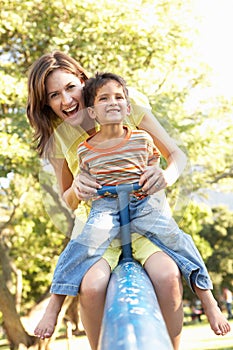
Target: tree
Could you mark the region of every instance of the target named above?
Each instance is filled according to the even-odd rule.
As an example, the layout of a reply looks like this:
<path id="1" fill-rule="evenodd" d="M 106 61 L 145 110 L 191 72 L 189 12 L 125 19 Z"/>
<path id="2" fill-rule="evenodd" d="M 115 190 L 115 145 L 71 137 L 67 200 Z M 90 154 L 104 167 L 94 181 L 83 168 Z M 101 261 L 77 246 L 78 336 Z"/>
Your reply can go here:
<path id="1" fill-rule="evenodd" d="M 120 0 L 113 2 L 102 0 L 95 4 L 90 0 L 79 2 L 67 0 L 37 0 L 33 1 L 1 0 L 0 45 L 0 83 L 2 88 L 0 94 L 0 166 L 1 188 L 0 194 L 1 204 L 1 246 L 2 251 L 0 269 L 3 289 L 0 290 L 0 298 L 9 297 L 10 309 L 21 336 L 16 337 L 17 331 L 8 326 L 8 337 L 13 347 L 18 347 L 19 337 L 29 348 L 31 339 L 20 325 L 20 317 L 26 314 L 48 290 L 52 272 L 58 256 L 62 250 L 70 233 L 73 217 L 61 202 L 53 182 L 53 174 L 41 172 L 38 158 L 32 147 L 32 133 L 25 117 L 27 70 L 34 60 L 44 53 L 55 49 L 59 49 L 72 55 L 92 74 L 97 70 L 111 70 L 124 76 L 129 84 L 148 95 L 155 114 L 184 149 L 189 157 L 189 166 L 184 176 L 168 193 L 177 218 L 187 229 L 192 227 L 193 237 L 203 253 L 207 252 L 204 258 L 209 259 L 212 253 L 212 247 L 200 233 L 209 224 L 210 210 L 189 202 L 189 196 L 193 190 L 201 192 L 201 188 L 212 188 L 218 184 L 229 190 L 232 177 L 231 137 L 232 133 L 231 103 L 221 98 L 211 101 L 212 105 L 203 99 L 195 110 L 188 111 L 187 105 L 194 92 L 206 85 L 208 69 L 199 60 L 193 48 L 196 24 L 190 9 L 190 1 L 170 0 L 155 1 L 149 0 L 142 1 Z M 10 317 L 0 303 L 0 309 L 5 320 L 9 321 Z M 22 274 L 22 288 L 21 291 L 19 281 Z M 18 300 L 16 313 L 14 303 Z M 221 124 L 217 121 L 221 115 Z"/>
<path id="2" fill-rule="evenodd" d="M 200 232 L 200 236 L 209 242 L 212 249 L 212 254 L 208 258 L 206 263 L 208 268 L 210 272 L 217 273 L 221 276 L 221 282 L 231 284 L 233 280 L 233 222 L 232 213 L 226 207 L 222 206 L 223 207 L 216 207 L 212 209 L 212 222 L 209 223 L 203 226 L 202 230 Z"/>

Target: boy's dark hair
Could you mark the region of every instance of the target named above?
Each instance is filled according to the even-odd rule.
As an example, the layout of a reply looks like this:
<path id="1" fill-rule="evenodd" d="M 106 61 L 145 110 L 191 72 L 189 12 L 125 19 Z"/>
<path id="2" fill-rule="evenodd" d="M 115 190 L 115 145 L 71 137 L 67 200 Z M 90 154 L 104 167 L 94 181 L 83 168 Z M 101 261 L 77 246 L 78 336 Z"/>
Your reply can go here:
<path id="1" fill-rule="evenodd" d="M 113 80 L 117 82 L 122 86 L 123 90 L 123 91 L 128 102 L 129 102 L 128 93 L 128 89 L 127 89 L 125 80 L 120 76 L 113 73 L 106 72 L 102 73 L 97 72 L 95 76 L 85 81 L 85 85 L 83 89 L 84 101 L 86 107 L 93 107 L 94 103 L 94 100 L 96 96 L 98 89 L 105 85 L 107 82 Z"/>

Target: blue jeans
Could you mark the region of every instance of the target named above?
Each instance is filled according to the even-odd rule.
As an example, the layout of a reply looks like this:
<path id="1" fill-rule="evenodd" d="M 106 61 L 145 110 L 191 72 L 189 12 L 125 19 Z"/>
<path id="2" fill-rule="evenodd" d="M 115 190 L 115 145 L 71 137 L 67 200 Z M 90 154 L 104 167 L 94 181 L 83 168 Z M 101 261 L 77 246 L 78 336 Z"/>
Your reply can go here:
<path id="1" fill-rule="evenodd" d="M 117 198 L 111 198 L 107 197 L 94 201 L 87 221 L 81 233 L 74 239 L 69 242 L 59 259 L 55 270 L 50 293 L 76 296 L 79 291 L 80 285 L 83 277 L 90 267 L 100 259 L 109 245 L 115 238 L 119 238 L 120 226 L 118 202 Z M 212 284 L 206 268 L 201 256 L 196 247 L 191 237 L 179 229 L 178 225 L 170 215 L 166 215 L 161 208 L 161 204 L 156 196 L 149 196 L 141 200 L 137 200 L 134 196 L 131 196 L 129 204 L 130 214 L 130 226 L 131 232 L 135 232 L 144 235 L 165 252 L 175 261 L 191 289 L 193 290 L 193 284 L 202 289 L 212 289 Z"/>

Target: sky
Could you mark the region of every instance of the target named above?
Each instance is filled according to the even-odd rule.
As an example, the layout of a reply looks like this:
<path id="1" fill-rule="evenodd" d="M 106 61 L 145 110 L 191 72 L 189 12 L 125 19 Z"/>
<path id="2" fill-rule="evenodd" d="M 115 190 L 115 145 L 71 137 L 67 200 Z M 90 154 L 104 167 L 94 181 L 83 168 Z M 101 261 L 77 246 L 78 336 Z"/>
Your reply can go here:
<path id="1" fill-rule="evenodd" d="M 214 70 L 213 81 L 213 87 L 219 92 L 227 97 L 233 97 L 233 52 L 232 45 L 233 23 L 232 19 L 233 11 L 233 0 L 192 0 L 194 12 L 202 17 L 202 22 L 200 26 L 200 38 L 199 42 L 201 53 L 204 59 Z"/>

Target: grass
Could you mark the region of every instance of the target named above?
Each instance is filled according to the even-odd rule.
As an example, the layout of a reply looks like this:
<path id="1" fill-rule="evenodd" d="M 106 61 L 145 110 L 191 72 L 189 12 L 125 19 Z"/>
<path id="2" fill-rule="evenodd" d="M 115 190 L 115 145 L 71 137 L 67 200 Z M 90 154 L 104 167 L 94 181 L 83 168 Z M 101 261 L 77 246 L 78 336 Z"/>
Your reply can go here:
<path id="1" fill-rule="evenodd" d="M 195 324 L 184 326 L 183 329 L 180 350 L 233 350 L 233 321 L 230 322 L 232 330 L 229 334 L 223 337 L 216 336 L 210 328 L 209 324 L 204 320 L 203 322 Z M 51 344 L 51 350 L 77 350 L 75 349 L 84 350 L 91 350 L 86 337 L 76 337 L 71 340 L 70 349 L 68 346 L 67 341 L 63 340 L 54 342 L 54 344 Z"/>
<path id="2" fill-rule="evenodd" d="M 231 322 L 230 320 L 232 331 L 224 337 L 216 336 L 210 328 L 209 324 L 204 320 L 203 322 L 190 325 L 184 325 L 183 329 L 180 350 L 233 350 L 233 319 Z M 61 340 L 57 340 L 51 344 L 50 349 L 53 350 L 91 350 L 87 339 L 84 335 L 80 337 L 73 337 L 70 342 L 70 345 L 66 339 Z M 9 346 L 5 346 L 0 344 L 0 350 L 9 350 Z"/>
<path id="3" fill-rule="evenodd" d="M 181 350 L 233 350 L 233 321 L 230 322 L 231 324 L 232 331 L 228 334 L 223 337 L 221 336 L 216 336 L 211 329 L 209 325 L 206 321 L 194 325 L 184 326 L 182 334 L 181 346 Z"/>

